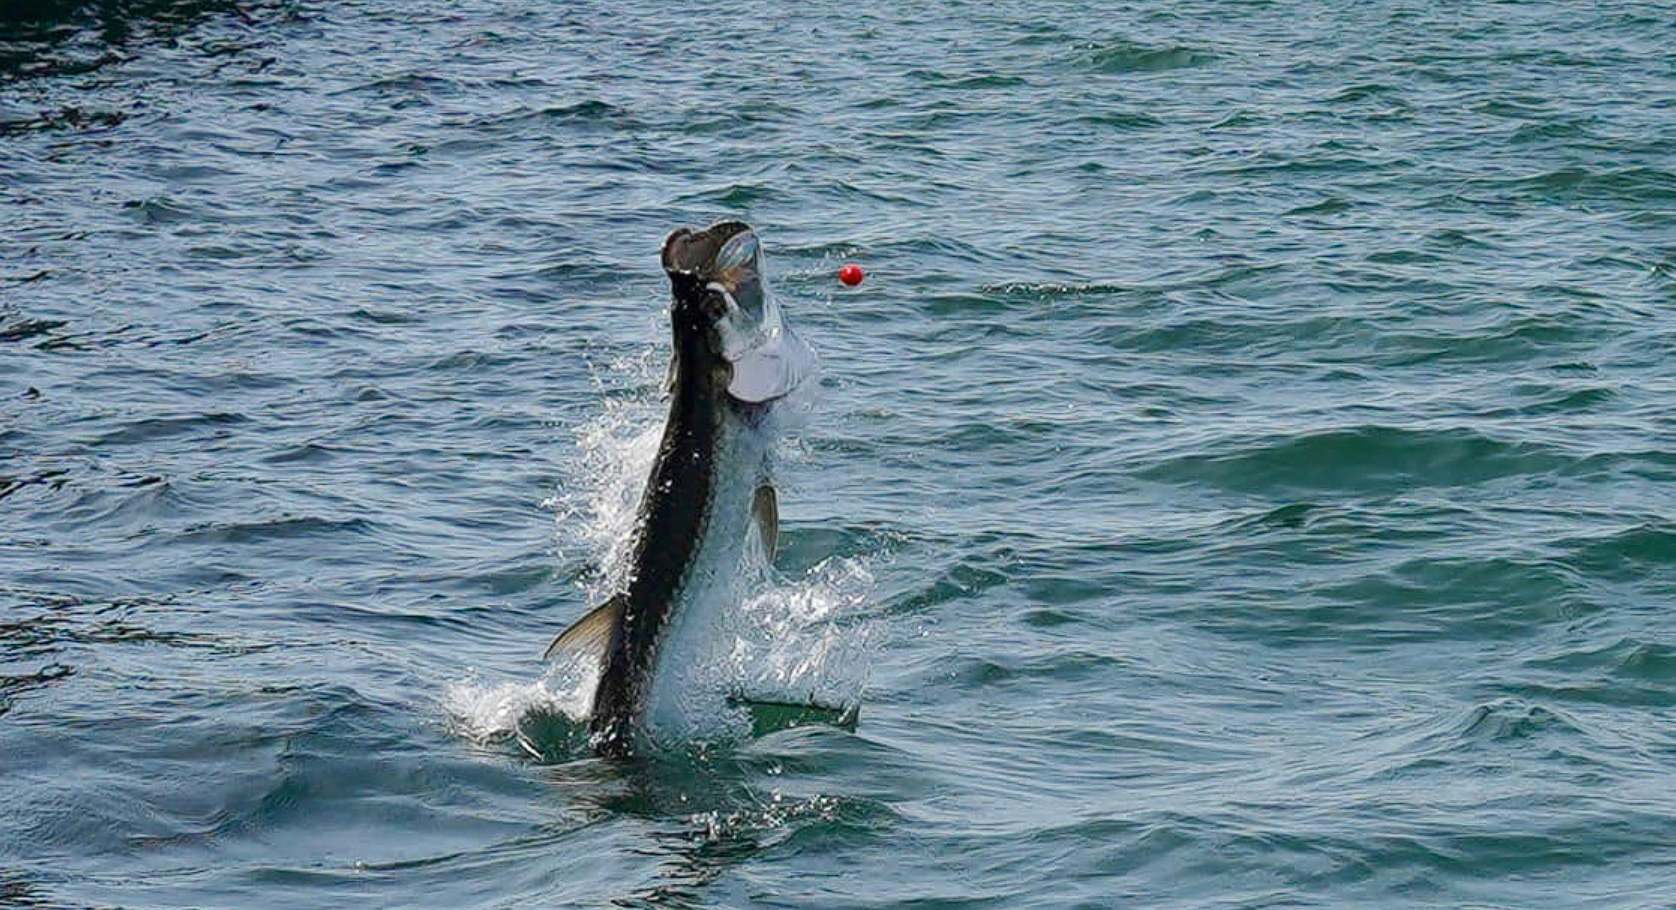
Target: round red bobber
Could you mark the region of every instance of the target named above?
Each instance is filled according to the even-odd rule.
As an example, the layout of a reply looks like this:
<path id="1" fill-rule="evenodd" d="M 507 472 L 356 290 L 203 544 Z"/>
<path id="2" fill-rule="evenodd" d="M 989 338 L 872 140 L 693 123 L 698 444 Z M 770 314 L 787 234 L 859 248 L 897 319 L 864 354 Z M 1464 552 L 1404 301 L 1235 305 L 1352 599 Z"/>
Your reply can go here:
<path id="1" fill-rule="evenodd" d="M 865 279 L 865 273 L 859 265 L 852 263 L 842 265 L 838 272 L 838 278 L 844 285 L 853 287 L 859 285 Z"/>

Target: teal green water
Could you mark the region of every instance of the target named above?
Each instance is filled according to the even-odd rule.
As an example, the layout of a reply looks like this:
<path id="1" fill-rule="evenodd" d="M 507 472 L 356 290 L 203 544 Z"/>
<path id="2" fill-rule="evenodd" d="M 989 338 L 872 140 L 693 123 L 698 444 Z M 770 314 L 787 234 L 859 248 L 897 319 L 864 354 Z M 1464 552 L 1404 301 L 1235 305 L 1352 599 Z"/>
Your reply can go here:
<path id="1" fill-rule="evenodd" d="M 1676 900 L 1676 422 L 1670 414 L 1676 247 L 1676 19 L 1653 3 L 1173 3 L 525 4 L 484 1 L 28 2 L 0 15 L 0 907 L 1657 908 Z M 740 649 L 769 682 L 818 680 L 862 697 L 855 731 L 810 725 L 624 764 L 591 759 L 555 711 L 569 697 L 538 657 L 608 577 L 657 420 L 665 334 L 658 243 L 671 228 L 726 216 L 756 225 L 789 317 L 825 357 L 821 397 L 787 446 L 779 580 Z M 860 289 L 834 281 L 847 260 L 869 269 Z"/>

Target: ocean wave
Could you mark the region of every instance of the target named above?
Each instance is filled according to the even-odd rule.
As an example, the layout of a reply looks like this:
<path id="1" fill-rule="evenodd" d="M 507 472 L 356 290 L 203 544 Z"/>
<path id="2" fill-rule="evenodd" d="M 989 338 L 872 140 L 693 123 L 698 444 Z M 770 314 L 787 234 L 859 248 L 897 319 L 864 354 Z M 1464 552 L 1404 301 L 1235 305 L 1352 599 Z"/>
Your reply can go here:
<path id="1" fill-rule="evenodd" d="M 1159 72 L 1200 66 L 1218 60 L 1217 55 L 1208 51 L 1183 45 L 1150 44 L 1124 39 L 1114 39 L 1100 43 L 1087 53 L 1082 62 L 1086 68 L 1098 73 L 1113 74 L 1127 74 Z"/>
<path id="2" fill-rule="evenodd" d="M 1502 439 L 1466 427 L 1418 428 L 1384 425 L 1366 425 L 1304 432 L 1251 441 L 1230 440 L 1213 445 L 1209 451 L 1174 456 L 1139 469 L 1138 476 L 1159 481 L 1213 486 L 1237 492 L 1328 491 L 1344 493 L 1443 486 L 1472 486 L 1511 477 L 1550 474 L 1574 464 L 1577 459 L 1554 447 L 1532 442 Z"/>

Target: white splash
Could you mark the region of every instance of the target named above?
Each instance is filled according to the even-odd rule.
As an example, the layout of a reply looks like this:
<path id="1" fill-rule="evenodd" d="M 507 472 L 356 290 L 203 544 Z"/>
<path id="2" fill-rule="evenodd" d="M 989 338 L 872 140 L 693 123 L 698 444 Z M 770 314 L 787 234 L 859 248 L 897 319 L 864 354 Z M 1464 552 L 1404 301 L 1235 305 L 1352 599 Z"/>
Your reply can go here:
<path id="1" fill-rule="evenodd" d="M 598 668 L 589 662 L 574 660 L 553 663 L 540 678 L 532 682 L 509 681 L 490 684 L 480 680 L 474 670 L 464 679 L 451 684 L 444 691 L 442 704 L 453 732 L 476 744 L 485 746 L 511 739 L 517 740 L 526 750 L 539 757 L 544 754 L 543 744 L 531 741 L 529 723 L 533 719 L 561 720 L 580 731 L 584 728 L 598 676 Z"/>
<path id="2" fill-rule="evenodd" d="M 869 665 L 870 627 L 858 617 L 874 583 L 864 558 L 828 558 L 797 579 L 788 579 L 767 565 L 756 547 L 736 588 L 738 601 L 702 652 L 703 689 L 763 701 L 845 707 L 860 704 Z M 582 604 L 595 604 L 625 587 L 632 567 L 629 548 L 642 492 L 658 449 L 664 417 L 663 365 L 650 353 L 615 361 L 594 379 L 602 397 L 599 414 L 576 428 L 577 452 L 558 491 L 545 505 L 556 511 L 557 559 L 591 567 L 580 577 L 577 616 L 554 616 L 553 635 L 581 614 Z M 544 755 L 544 744 L 530 741 L 533 720 L 562 717 L 575 726 L 585 721 L 597 680 L 597 666 L 555 665 L 538 680 L 486 683 L 473 676 L 449 686 L 443 705 L 457 734 L 482 745 L 514 738 L 533 754 Z M 709 698 L 696 700 L 683 728 L 699 738 L 729 737 L 750 728 L 740 711 Z M 818 381 L 808 382 L 776 407 L 778 434 L 792 433 L 808 419 L 818 393 Z M 534 653 L 545 640 L 531 644 Z"/>
<path id="3" fill-rule="evenodd" d="M 873 586 L 874 578 L 860 559 L 829 559 L 818 564 L 802 580 L 790 581 L 770 571 L 765 585 L 746 598 L 736 616 L 730 665 L 736 694 L 751 700 L 847 707 L 858 704 L 866 683 L 872 628 L 862 622 L 845 623 L 859 612 Z"/>

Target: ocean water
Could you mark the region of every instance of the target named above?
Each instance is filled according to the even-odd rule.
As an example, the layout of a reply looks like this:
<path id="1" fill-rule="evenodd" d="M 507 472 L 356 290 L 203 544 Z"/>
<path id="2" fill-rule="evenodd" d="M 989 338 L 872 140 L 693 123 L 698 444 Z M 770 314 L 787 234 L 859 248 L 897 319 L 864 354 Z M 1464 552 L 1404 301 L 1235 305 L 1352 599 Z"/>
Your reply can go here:
<path id="1" fill-rule="evenodd" d="M 1676 70 L 1676 18 L 1656 3 L 1179 2 L 510 3 L 487 0 L 10 0 L 0 11 L 0 906 L 47 908 L 1108 908 L 1659 908 L 1676 906 Z M 819 395 L 784 447 L 779 574 L 749 602 L 733 668 L 767 691 L 821 685 L 862 703 L 855 731 L 808 725 L 624 763 L 593 759 L 576 739 L 577 681 L 540 663 L 545 644 L 609 586 L 659 424 L 667 290 L 656 259 L 665 232 L 729 216 L 757 226 L 789 318 L 824 355 Z M 856 290 L 833 278 L 847 260 L 870 271 Z"/>

